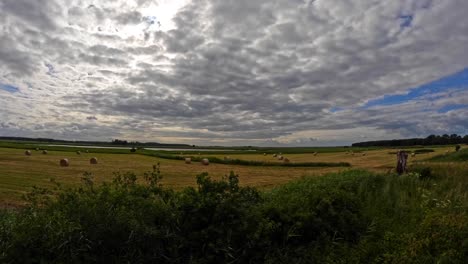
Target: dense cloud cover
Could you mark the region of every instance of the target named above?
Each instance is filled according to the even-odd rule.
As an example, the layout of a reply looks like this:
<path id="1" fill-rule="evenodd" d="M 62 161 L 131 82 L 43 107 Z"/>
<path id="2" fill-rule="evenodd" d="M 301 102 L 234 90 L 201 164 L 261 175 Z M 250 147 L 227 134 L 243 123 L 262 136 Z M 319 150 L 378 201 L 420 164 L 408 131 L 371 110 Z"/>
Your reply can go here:
<path id="1" fill-rule="evenodd" d="M 1 0 L 0 5 L 0 85 L 19 88 L 14 92 L 10 89 L 0 89 L 0 135 L 41 136 L 69 139 L 107 140 L 111 138 L 199 144 L 246 145 L 333 145 L 365 140 L 423 136 L 433 133 L 468 133 L 468 107 L 449 107 L 468 105 L 468 82 L 399 103 L 365 106 L 368 102 L 387 95 L 406 93 L 411 89 L 461 71 L 468 67 L 468 2 L 464 0 L 396 0 L 388 1 L 366 0 L 339 1 L 321 0 L 257 0 L 129 1 Z"/>

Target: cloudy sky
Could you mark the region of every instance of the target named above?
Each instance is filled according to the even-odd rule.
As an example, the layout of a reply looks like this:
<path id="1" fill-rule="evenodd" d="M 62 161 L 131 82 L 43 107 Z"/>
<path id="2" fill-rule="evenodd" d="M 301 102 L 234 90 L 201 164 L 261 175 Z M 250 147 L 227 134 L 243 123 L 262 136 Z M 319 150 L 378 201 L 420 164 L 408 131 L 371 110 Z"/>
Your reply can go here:
<path id="1" fill-rule="evenodd" d="M 46 137 L 76 140 L 109 140 L 113 138 L 204 145 L 341 145 L 359 141 L 424 136 L 445 133 L 468 134 L 468 0 L 265 0 L 121 0 L 117 1 L 79 0 L 0 0 L 0 136 Z"/>

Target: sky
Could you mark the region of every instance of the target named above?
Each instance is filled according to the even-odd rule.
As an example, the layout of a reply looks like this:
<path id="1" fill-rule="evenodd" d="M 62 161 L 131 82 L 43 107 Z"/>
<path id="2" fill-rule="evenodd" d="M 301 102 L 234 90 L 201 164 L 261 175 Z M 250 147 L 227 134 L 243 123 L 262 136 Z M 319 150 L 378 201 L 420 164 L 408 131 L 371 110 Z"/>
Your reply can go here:
<path id="1" fill-rule="evenodd" d="M 73 140 L 104 140 L 119 139 L 202 145 L 311 146 L 347 145 L 354 142 L 427 136 L 431 134 L 468 134 L 468 1 L 464 0 L 350 0 L 346 1 L 328 0 L 119 0 L 109 1 L 87 0 L 0 0 L 0 136 L 44 137 Z"/>

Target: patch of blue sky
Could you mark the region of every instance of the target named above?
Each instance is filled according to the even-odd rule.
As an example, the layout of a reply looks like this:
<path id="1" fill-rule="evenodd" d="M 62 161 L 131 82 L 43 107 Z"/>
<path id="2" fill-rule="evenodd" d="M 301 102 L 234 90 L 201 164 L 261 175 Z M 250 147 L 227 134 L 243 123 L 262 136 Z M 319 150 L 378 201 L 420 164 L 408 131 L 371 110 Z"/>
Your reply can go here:
<path id="1" fill-rule="evenodd" d="M 457 110 L 461 109 L 468 108 L 468 105 L 464 104 L 456 104 L 452 105 L 448 105 L 443 107 L 438 110 L 439 113 L 446 113 L 450 111 Z"/>
<path id="2" fill-rule="evenodd" d="M 48 69 L 47 73 L 48 75 L 52 75 L 56 73 L 55 71 L 55 67 L 54 69 L 53 65 L 46 63 L 45 64 L 45 65 Z"/>
<path id="3" fill-rule="evenodd" d="M 382 98 L 377 99 L 369 101 L 362 108 L 369 108 L 374 106 L 389 105 L 394 105 L 404 103 L 423 96 L 444 92 L 455 89 L 468 89 L 468 68 L 466 68 L 459 72 L 454 74 L 418 87 L 410 89 L 410 90 L 407 94 L 393 95 L 386 95 Z"/>
<path id="4" fill-rule="evenodd" d="M 337 107 L 332 107 L 330 110 L 330 112 L 334 113 L 337 112 L 344 110 L 343 108 Z"/>
<path id="5" fill-rule="evenodd" d="M 0 82 L 0 89 L 8 92 L 13 93 L 19 92 L 19 88 L 11 85 L 5 84 L 1 84 Z"/>
<path id="6" fill-rule="evenodd" d="M 399 17 L 400 21 L 401 19 L 400 28 L 411 27 L 414 16 L 412 15 L 400 15 Z"/>

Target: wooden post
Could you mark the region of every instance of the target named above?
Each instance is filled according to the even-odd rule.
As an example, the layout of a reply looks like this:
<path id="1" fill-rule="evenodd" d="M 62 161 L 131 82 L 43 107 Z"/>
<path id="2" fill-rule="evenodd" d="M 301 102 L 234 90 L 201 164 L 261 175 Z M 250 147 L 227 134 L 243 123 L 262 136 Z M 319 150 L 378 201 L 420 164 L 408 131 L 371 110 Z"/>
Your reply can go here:
<path id="1" fill-rule="evenodd" d="M 406 172 L 406 168 L 408 155 L 405 151 L 401 151 L 401 150 L 397 152 L 397 165 L 396 170 L 399 175 L 400 175 Z"/>

